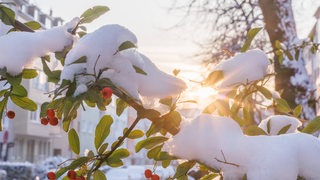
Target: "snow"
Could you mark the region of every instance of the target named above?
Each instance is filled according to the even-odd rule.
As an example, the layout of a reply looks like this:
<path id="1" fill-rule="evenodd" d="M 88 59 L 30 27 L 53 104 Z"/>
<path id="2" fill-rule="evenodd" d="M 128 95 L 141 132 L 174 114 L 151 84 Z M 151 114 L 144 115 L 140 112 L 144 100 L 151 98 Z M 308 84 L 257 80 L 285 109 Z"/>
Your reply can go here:
<path id="1" fill-rule="evenodd" d="M 286 126 L 290 124 L 291 125 L 289 129 L 288 129 L 286 133 L 296 133 L 298 132 L 297 128 L 301 126 L 302 124 L 298 119 L 290 116 L 282 115 L 275 115 L 271 116 L 267 117 L 269 118 L 263 119 L 258 126 L 266 132 L 268 132 L 267 127 L 268 122 L 270 121 L 270 132 L 267 134 L 272 135 L 278 135 L 279 131 Z"/>
<path id="2" fill-rule="evenodd" d="M 147 96 L 151 98 L 163 98 L 169 96 L 174 96 L 179 94 L 186 88 L 186 84 L 181 80 L 177 78 L 160 71 L 152 61 L 135 49 L 129 49 L 118 52 L 118 48 L 124 41 L 129 41 L 135 44 L 137 43 L 137 38 L 133 33 L 124 27 L 114 24 L 112 25 L 106 25 L 93 32 L 83 37 L 67 55 L 64 68 L 61 75 L 61 80 L 65 79 L 72 81 L 76 78 L 77 85 L 84 84 L 88 85 L 95 80 L 93 75 L 97 75 L 101 71 L 103 71 L 100 78 L 108 78 L 117 86 L 123 90 L 136 100 L 140 100 L 140 96 Z M 85 63 L 72 63 L 85 55 L 88 61 Z M 146 73 L 146 75 L 137 73 L 133 66 L 137 67 Z"/>
<path id="3" fill-rule="evenodd" d="M 269 64 L 269 61 L 266 54 L 263 51 L 256 49 L 252 50 L 250 50 L 244 53 L 241 53 L 237 54 L 233 57 L 231 59 L 220 62 L 214 69 L 214 71 L 220 70 L 224 72 L 224 77 L 219 86 L 222 88 L 237 85 L 242 83 L 243 84 L 257 80 L 263 79 L 267 72 L 267 68 Z"/>
<path id="4" fill-rule="evenodd" d="M 201 115 L 190 122 L 183 124 L 179 133 L 171 138 L 165 145 L 165 149 L 168 149 L 171 154 L 184 159 L 193 160 L 197 160 L 211 167 L 222 171 L 225 180 L 241 179 L 246 174 L 248 179 L 257 180 L 255 179 L 264 180 L 277 179 L 296 180 L 298 175 L 307 179 L 320 179 L 320 174 L 317 172 L 320 165 L 320 141 L 316 138 L 308 134 L 300 133 L 293 133 L 276 136 L 247 136 L 242 133 L 241 129 L 235 121 L 227 117 L 223 117 L 207 115 Z"/>
<path id="5" fill-rule="evenodd" d="M 71 21 L 63 26 L 54 28 L 47 30 L 42 31 L 38 31 L 34 33 L 28 32 L 12 32 L 6 35 L 0 36 L 0 68 L 6 67 L 9 74 L 14 75 L 21 74 L 22 68 L 30 66 L 36 58 L 47 55 L 49 52 L 53 52 L 61 50 L 65 47 L 72 44 L 74 38 L 72 34 L 68 32 L 74 28 L 79 21 L 79 18 L 76 18 Z"/>

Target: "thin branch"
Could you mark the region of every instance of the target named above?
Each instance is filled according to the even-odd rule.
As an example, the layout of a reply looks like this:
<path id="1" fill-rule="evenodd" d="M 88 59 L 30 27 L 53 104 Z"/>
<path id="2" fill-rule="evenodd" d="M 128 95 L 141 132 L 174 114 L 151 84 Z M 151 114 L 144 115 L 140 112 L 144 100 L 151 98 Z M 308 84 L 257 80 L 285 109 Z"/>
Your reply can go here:
<path id="1" fill-rule="evenodd" d="M 239 165 L 234 163 L 228 162 L 227 161 L 224 154 L 222 150 L 221 151 L 222 155 L 224 160 L 223 161 L 216 158 L 214 158 L 215 160 L 221 163 L 222 163 L 234 166 L 239 167 L 241 166 Z"/>

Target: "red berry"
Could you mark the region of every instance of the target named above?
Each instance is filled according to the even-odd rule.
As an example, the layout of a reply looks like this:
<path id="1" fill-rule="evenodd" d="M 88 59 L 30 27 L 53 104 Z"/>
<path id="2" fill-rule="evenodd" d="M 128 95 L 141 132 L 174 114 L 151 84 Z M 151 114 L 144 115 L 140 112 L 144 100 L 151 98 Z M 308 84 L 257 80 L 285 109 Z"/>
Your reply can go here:
<path id="1" fill-rule="evenodd" d="M 150 169 L 146 169 L 144 173 L 144 174 L 146 178 L 151 178 L 153 173 L 152 172 Z"/>
<path id="2" fill-rule="evenodd" d="M 50 125 L 55 126 L 58 124 L 58 118 L 56 117 L 52 118 L 50 118 L 49 121 Z"/>
<path id="3" fill-rule="evenodd" d="M 48 109 L 47 112 L 47 116 L 51 118 L 55 117 L 55 111 L 52 109 Z"/>
<path id="4" fill-rule="evenodd" d="M 112 89 L 108 87 L 103 88 L 101 91 L 101 95 L 102 93 L 103 98 L 108 99 L 106 98 L 111 98 L 112 94 Z"/>
<path id="5" fill-rule="evenodd" d="M 159 175 L 155 174 L 154 173 L 151 177 L 151 180 L 160 180 L 160 179 Z"/>
<path id="6" fill-rule="evenodd" d="M 75 179 L 77 175 L 75 171 L 73 170 L 69 170 L 67 174 L 67 177 L 71 179 Z"/>
<path id="7" fill-rule="evenodd" d="M 9 119 L 13 119 L 15 116 L 15 112 L 13 111 L 7 111 L 7 116 Z"/>
<path id="8" fill-rule="evenodd" d="M 48 172 L 47 174 L 47 178 L 50 180 L 55 180 L 56 178 L 56 176 L 54 172 Z"/>
<path id="9" fill-rule="evenodd" d="M 47 118 L 41 118 L 41 124 L 46 125 L 50 122 L 49 121 Z"/>

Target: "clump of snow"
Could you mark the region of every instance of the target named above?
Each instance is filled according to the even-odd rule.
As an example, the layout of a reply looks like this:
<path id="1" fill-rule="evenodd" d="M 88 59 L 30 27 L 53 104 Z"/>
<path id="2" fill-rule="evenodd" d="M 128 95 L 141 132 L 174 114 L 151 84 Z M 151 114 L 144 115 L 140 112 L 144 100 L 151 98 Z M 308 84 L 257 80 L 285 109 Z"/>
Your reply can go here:
<path id="1" fill-rule="evenodd" d="M 75 18 L 65 25 L 47 30 L 34 32 L 35 33 L 27 32 L 12 32 L 6 35 L 0 36 L 0 68 L 6 67 L 8 72 L 12 75 L 16 75 L 20 73 L 24 67 L 31 65 L 36 58 L 46 55 L 50 52 L 60 51 L 65 47 L 71 45 L 73 42 L 74 36 L 70 32 L 75 28 L 79 21 L 79 18 Z"/>
<path id="2" fill-rule="evenodd" d="M 87 86 L 85 84 L 81 84 L 78 86 L 77 87 L 74 93 L 74 96 L 77 96 L 84 93 L 88 90 Z"/>
<path id="3" fill-rule="evenodd" d="M 308 134 L 300 133 L 294 133 L 275 136 L 247 136 L 242 133 L 241 129 L 235 121 L 229 118 L 209 115 L 201 115 L 192 121 L 183 125 L 179 133 L 171 138 L 164 146 L 173 155 L 184 159 L 193 160 L 197 160 L 211 167 L 222 171 L 225 179 L 241 179 L 246 174 L 248 179 L 259 180 L 281 179 L 296 180 L 298 175 L 306 179 L 320 179 L 320 174 L 317 172 L 320 165 L 320 140 Z"/>
<path id="4" fill-rule="evenodd" d="M 275 116 L 270 116 L 267 118 L 262 120 L 258 126 L 266 132 L 268 132 L 268 121 L 270 125 L 270 132 L 267 134 L 272 135 L 278 135 L 279 131 L 286 126 L 291 125 L 289 129 L 288 129 L 286 133 L 294 133 L 299 132 L 297 129 L 298 127 L 302 125 L 302 124 L 297 118 L 289 116 L 283 115 L 273 115 Z"/>
<path id="5" fill-rule="evenodd" d="M 108 78 L 116 85 L 122 89 L 135 99 L 140 99 L 139 95 L 158 98 L 162 98 L 179 94 L 186 88 L 186 84 L 181 80 L 175 77 L 169 75 L 159 70 L 147 57 L 140 53 L 135 49 L 129 49 L 118 52 L 119 46 L 124 42 L 129 41 L 135 44 L 137 43 L 137 38 L 131 31 L 119 25 L 106 25 L 83 37 L 67 55 L 64 68 L 61 75 L 61 80 L 65 79 L 72 81 L 76 80 L 78 87 L 81 84 L 88 84 L 92 81 L 94 81 L 93 75 L 97 75 L 101 71 L 103 71 L 100 78 Z M 84 55 L 87 59 L 87 63 L 73 63 Z M 146 73 L 146 75 L 136 72 L 134 66 Z"/>
<path id="6" fill-rule="evenodd" d="M 219 86 L 222 88 L 236 85 L 243 84 L 257 80 L 263 79 L 267 72 L 268 64 L 269 66 L 269 61 L 267 55 L 263 51 L 256 49 L 250 50 L 244 53 L 240 53 L 231 58 L 231 59 L 220 62 L 214 69 L 213 71 L 219 70 L 223 71 L 224 76 L 222 80 L 220 81 Z"/>

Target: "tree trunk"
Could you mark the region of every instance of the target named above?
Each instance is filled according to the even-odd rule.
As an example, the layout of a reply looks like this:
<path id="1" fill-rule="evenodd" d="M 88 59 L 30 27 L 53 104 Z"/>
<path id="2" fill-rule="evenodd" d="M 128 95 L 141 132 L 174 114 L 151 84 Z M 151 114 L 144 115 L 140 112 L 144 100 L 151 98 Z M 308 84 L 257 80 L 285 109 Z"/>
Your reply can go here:
<path id="1" fill-rule="evenodd" d="M 302 104 L 304 112 L 302 117 L 307 119 L 311 119 L 315 117 L 315 111 L 314 107 L 310 106 L 309 100 L 315 87 L 311 82 L 305 67 L 305 61 L 302 56 L 296 60 L 291 61 L 287 58 L 285 58 L 284 63 L 280 64 L 278 55 L 274 54 L 274 68 L 276 73 L 275 80 L 275 87 L 277 91 L 283 91 L 281 97 L 287 100 L 287 101 L 293 109 L 297 104 Z M 262 11 L 264 18 L 265 23 L 265 27 L 269 35 L 270 41 L 274 50 L 276 49 L 275 45 L 276 39 L 282 43 L 287 47 L 292 46 L 295 39 L 297 39 L 296 27 L 293 15 L 291 4 L 291 0 L 259 0 L 259 5 Z"/>

